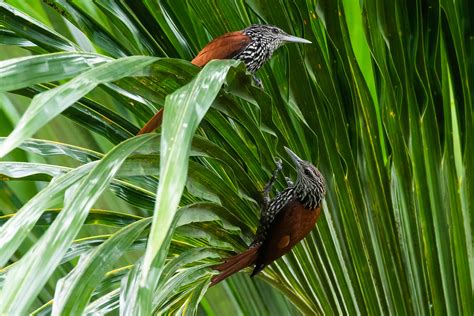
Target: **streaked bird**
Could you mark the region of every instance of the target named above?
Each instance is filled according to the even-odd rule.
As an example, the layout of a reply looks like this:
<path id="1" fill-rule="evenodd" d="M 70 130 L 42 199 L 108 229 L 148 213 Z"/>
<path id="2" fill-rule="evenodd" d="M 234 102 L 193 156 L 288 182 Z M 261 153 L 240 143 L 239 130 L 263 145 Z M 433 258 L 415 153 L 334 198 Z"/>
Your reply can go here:
<path id="1" fill-rule="evenodd" d="M 255 76 L 255 72 L 263 66 L 271 57 L 275 50 L 286 43 L 312 43 L 306 39 L 290 35 L 277 27 L 269 25 L 262 25 L 256 24 L 248 27 L 241 31 L 227 33 L 216 38 L 206 45 L 191 62 L 193 64 L 197 66 L 202 67 L 212 60 L 217 59 L 237 59 L 242 61 L 248 69 L 257 85 L 262 86 L 261 81 Z M 162 122 L 163 109 L 160 109 L 145 125 L 137 134 L 149 133 L 158 127 Z"/>
<path id="2" fill-rule="evenodd" d="M 235 273 L 247 267 L 254 266 L 252 276 L 257 274 L 274 261 L 290 251 L 296 244 L 307 236 L 314 227 L 321 213 L 321 204 L 326 192 L 326 181 L 318 169 L 310 163 L 301 159 L 289 149 L 284 147 L 297 169 L 297 178 L 294 184 L 289 179 L 287 188 L 277 194 L 271 201 L 268 195 L 281 167 L 281 162 L 277 164 L 277 168 L 264 191 L 264 201 L 259 225 L 255 239 L 246 251 L 229 258 L 223 263 L 212 268 L 221 272 L 212 278 L 211 284 L 214 285 Z"/>

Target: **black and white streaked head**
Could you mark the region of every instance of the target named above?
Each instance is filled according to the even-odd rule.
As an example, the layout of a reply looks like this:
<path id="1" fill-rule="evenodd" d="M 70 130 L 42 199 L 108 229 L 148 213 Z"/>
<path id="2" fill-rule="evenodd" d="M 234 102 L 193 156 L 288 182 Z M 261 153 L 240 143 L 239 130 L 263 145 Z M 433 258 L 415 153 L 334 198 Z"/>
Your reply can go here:
<path id="1" fill-rule="evenodd" d="M 293 152 L 289 148 L 285 147 L 285 149 L 295 165 L 297 172 L 297 178 L 294 184 L 294 193 L 299 201 L 302 202 L 306 209 L 314 209 L 320 205 L 326 193 L 326 186 L 325 179 L 317 168 L 310 163 L 301 159 Z"/>
<path id="2" fill-rule="evenodd" d="M 243 33 L 251 38 L 250 44 L 236 57 L 245 63 L 247 68 L 251 73 L 255 73 L 260 68 L 270 59 L 275 50 L 284 44 L 289 42 L 300 43 L 306 43 L 310 44 L 311 42 L 305 39 L 290 35 L 277 27 L 269 25 L 260 25 L 256 24 L 248 27 L 242 31 Z"/>

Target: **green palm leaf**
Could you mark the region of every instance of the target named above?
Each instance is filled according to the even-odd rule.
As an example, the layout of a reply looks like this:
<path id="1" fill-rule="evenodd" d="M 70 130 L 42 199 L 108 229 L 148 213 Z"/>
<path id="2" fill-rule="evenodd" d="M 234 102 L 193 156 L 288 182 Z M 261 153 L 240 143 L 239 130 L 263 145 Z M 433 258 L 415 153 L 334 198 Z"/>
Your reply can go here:
<path id="1" fill-rule="evenodd" d="M 0 116 L 5 123 L 0 125 L 0 264 L 0 308 L 6 313 L 21 305 L 21 312 L 40 314 L 120 312 L 182 314 L 295 314 L 295 307 L 301 314 L 473 314 L 474 259 L 472 250 L 473 160 L 472 62 L 472 15 L 468 1 L 294 1 L 247 0 L 243 1 L 6 1 L 0 4 Z M 265 269 L 257 281 L 240 274 L 208 290 L 213 264 L 247 247 L 256 229 L 261 192 L 278 157 L 283 158 L 285 175 L 293 174 L 282 146 L 287 146 L 320 168 L 328 181 L 328 194 L 323 205 L 324 213 L 313 232 L 289 254 Z M 269 23 L 312 41 L 314 45 L 287 45 L 258 73 L 266 90 L 258 89 L 235 61 L 213 62 L 201 70 L 187 62 L 213 37 L 245 27 L 252 23 Z M 157 135 L 131 138 L 152 114 L 166 106 L 163 126 Z M 276 189 L 284 188 L 284 179 L 277 180 Z"/>

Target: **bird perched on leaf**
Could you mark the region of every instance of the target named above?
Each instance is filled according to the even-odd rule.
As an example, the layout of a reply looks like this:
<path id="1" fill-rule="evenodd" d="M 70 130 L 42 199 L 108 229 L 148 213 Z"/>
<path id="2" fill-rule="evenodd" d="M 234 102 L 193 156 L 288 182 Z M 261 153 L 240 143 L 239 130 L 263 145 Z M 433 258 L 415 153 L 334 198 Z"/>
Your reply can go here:
<path id="1" fill-rule="evenodd" d="M 242 61 L 252 76 L 257 85 L 262 86 L 261 81 L 255 76 L 255 72 L 263 66 L 271 57 L 275 50 L 284 44 L 289 42 L 298 43 L 306 43 L 310 44 L 311 42 L 305 39 L 290 35 L 277 27 L 269 25 L 260 25 L 256 24 L 248 27 L 241 31 L 227 33 L 216 38 L 206 45 L 190 63 L 203 68 L 210 61 L 216 59 L 237 59 Z M 163 112 L 161 108 L 145 125 L 137 134 L 142 134 L 151 132 L 161 124 Z"/>
<path id="2" fill-rule="evenodd" d="M 310 163 L 301 159 L 289 149 L 285 147 L 297 170 L 297 178 L 295 184 L 287 179 L 288 184 L 287 188 L 277 194 L 271 201 L 268 195 L 281 167 L 281 160 L 277 164 L 277 168 L 264 190 L 264 196 L 260 222 L 255 239 L 248 249 L 242 253 L 229 258 L 223 263 L 212 268 L 220 272 L 211 279 L 211 284 L 214 285 L 242 269 L 255 265 L 252 276 L 256 275 L 272 262 L 290 251 L 296 244 L 307 236 L 314 227 L 321 212 L 321 204 L 326 192 L 325 179 L 317 168 Z"/>

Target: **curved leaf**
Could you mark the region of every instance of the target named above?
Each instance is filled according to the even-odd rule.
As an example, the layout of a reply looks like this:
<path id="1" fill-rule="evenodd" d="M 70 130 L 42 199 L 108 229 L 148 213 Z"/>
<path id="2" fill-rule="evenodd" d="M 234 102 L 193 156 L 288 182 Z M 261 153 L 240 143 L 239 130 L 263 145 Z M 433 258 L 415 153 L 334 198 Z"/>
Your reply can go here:
<path id="1" fill-rule="evenodd" d="M 159 273 L 151 272 L 159 270 L 163 263 L 168 246 L 165 241 L 173 230 L 172 222 L 185 184 L 188 159 L 192 138 L 199 123 L 211 105 L 221 87 L 230 68 L 238 65 L 238 61 L 213 61 L 206 66 L 192 82 L 170 95 L 165 104 L 165 109 L 167 113 L 164 117 L 161 146 L 160 183 L 157 192 L 157 200 L 147 249 L 139 277 L 138 287 L 130 292 L 138 291 L 137 300 L 131 299 L 134 295 L 128 297 L 127 311 L 120 311 L 124 313 L 150 313 L 151 299 L 155 286 L 159 279 Z"/>
<path id="2" fill-rule="evenodd" d="M 1 290 L 1 294 L 4 299 L 0 302 L 0 313 L 19 313 L 27 309 L 59 263 L 61 258 L 80 229 L 84 220 L 93 204 L 103 191 L 128 155 L 145 143 L 155 137 L 155 135 L 146 135 L 133 138 L 119 145 L 101 160 L 88 175 L 79 183 L 68 189 L 65 199 L 65 206 L 60 215 L 38 242 L 7 274 L 5 285 Z M 72 195 L 76 197 L 71 199 Z"/>

